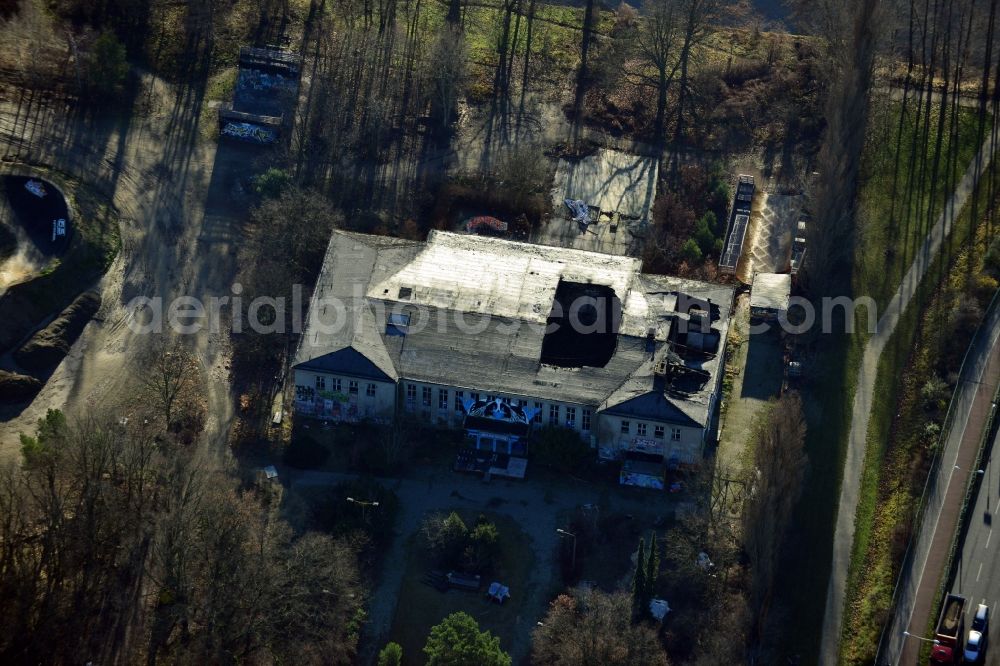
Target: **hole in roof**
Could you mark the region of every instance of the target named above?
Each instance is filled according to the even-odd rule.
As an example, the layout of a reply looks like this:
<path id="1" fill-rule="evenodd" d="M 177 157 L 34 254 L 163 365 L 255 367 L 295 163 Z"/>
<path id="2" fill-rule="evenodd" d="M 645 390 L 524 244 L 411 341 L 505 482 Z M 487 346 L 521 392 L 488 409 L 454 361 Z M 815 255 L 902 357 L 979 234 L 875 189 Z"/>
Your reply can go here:
<path id="1" fill-rule="evenodd" d="M 548 321 L 548 331 L 543 339 L 540 362 L 544 364 L 567 368 L 590 367 L 604 367 L 615 353 L 622 310 L 621 301 L 610 286 L 588 284 L 559 280 Z"/>
<path id="2" fill-rule="evenodd" d="M 398 298 L 403 299 L 410 299 L 414 290 L 410 287 L 399 287 Z"/>

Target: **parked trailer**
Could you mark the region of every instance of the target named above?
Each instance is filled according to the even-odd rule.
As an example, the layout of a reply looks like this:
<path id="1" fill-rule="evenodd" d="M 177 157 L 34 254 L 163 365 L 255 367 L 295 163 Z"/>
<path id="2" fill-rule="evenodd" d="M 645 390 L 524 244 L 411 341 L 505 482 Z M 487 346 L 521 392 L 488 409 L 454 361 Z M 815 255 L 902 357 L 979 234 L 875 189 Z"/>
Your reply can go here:
<path id="1" fill-rule="evenodd" d="M 965 616 L 964 612 L 966 599 L 960 595 L 949 594 L 944 601 L 935 632 L 934 638 L 936 642 L 931 652 L 930 663 L 937 665 L 947 665 L 959 663 L 962 657 L 961 643 L 964 633 Z"/>
<path id="2" fill-rule="evenodd" d="M 742 250 L 749 222 L 755 186 L 753 176 L 745 175 L 739 175 L 737 185 L 724 243 L 724 250 L 720 258 L 719 269 L 723 272 L 733 273 L 736 269 Z"/>

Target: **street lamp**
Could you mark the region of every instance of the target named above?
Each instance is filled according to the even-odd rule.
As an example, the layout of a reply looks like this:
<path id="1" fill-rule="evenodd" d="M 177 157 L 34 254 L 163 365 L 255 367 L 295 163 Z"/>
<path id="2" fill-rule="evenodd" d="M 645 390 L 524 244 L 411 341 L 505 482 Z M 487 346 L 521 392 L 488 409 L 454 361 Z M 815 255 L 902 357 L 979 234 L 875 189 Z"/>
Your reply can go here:
<path id="1" fill-rule="evenodd" d="M 572 545 L 572 549 L 571 568 L 575 573 L 576 546 L 576 535 L 565 530 L 561 528 L 557 528 L 556 532 L 562 536 L 567 536 L 573 538 Z"/>
<path id="2" fill-rule="evenodd" d="M 362 510 L 362 517 L 365 522 L 367 522 L 367 507 L 379 507 L 379 501 L 371 501 L 359 500 L 352 497 L 347 497 L 346 500 L 350 503 L 355 504 L 361 506 Z"/>
<path id="3" fill-rule="evenodd" d="M 908 631 L 904 631 L 903 634 L 907 637 L 911 637 L 921 641 L 927 642 L 931 643 L 935 645 L 940 645 L 940 641 L 936 639 L 930 639 L 912 634 Z"/>

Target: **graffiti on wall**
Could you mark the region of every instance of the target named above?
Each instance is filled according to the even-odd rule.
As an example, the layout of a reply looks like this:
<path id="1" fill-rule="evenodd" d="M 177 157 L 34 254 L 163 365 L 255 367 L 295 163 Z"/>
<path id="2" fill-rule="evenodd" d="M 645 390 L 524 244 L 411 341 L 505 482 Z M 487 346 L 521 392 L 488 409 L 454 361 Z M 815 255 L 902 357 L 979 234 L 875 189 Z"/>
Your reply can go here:
<path id="1" fill-rule="evenodd" d="M 243 140 L 255 142 L 263 144 L 272 143 L 277 139 L 277 135 L 276 131 L 262 126 L 251 123 L 239 122 L 227 122 L 221 131 L 222 135 Z"/>

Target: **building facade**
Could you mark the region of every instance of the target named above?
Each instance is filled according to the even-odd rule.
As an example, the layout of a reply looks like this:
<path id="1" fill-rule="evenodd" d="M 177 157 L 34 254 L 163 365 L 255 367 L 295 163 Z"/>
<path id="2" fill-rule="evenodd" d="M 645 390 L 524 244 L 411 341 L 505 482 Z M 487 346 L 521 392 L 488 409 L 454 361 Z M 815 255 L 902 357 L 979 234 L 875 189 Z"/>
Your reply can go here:
<path id="1" fill-rule="evenodd" d="M 605 459 L 633 458 L 679 465 L 698 463 L 711 432 L 717 406 L 733 289 L 724 286 L 642 273 L 637 259 L 434 231 L 425 243 L 336 231 L 333 235 L 293 366 L 297 414 L 347 422 L 366 419 L 387 423 L 405 413 L 433 426 L 465 428 L 471 449 L 526 457 L 530 430 L 554 425 L 575 431 Z"/>

